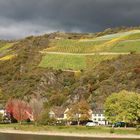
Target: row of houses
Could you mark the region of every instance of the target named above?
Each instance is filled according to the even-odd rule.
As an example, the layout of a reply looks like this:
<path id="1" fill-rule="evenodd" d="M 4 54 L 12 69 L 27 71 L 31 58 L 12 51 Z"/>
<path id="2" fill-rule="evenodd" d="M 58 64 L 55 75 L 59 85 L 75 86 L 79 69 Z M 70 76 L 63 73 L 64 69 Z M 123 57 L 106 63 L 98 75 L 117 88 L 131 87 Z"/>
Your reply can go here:
<path id="1" fill-rule="evenodd" d="M 53 107 L 49 113 L 50 118 L 54 118 L 59 121 L 64 120 L 68 120 L 68 116 L 67 114 L 69 110 L 69 108 L 65 108 L 59 107 L 55 106 L 57 107 Z M 93 110 L 88 111 L 90 112 L 90 116 L 89 120 L 94 121 L 92 122 L 96 122 L 100 125 L 107 125 L 108 123 L 106 120 L 104 113 L 104 110 L 102 109 L 95 109 Z M 0 107 L 0 114 L 4 115 L 2 116 L 6 115 L 6 113 L 3 107 Z M 77 115 L 80 116 L 80 114 Z"/>
<path id="2" fill-rule="evenodd" d="M 100 125 L 107 125 L 108 123 L 106 120 L 104 113 L 104 110 L 102 109 L 95 109 L 93 110 L 88 111 L 90 112 L 90 116 L 89 120 L 94 121 L 92 122 L 96 122 Z M 63 109 L 65 108 L 59 107 L 56 107 L 52 108 L 53 109 L 49 112 L 49 116 L 58 120 L 68 120 L 67 112 L 69 111 L 69 108 Z M 77 115 L 80 116 L 80 114 Z"/>

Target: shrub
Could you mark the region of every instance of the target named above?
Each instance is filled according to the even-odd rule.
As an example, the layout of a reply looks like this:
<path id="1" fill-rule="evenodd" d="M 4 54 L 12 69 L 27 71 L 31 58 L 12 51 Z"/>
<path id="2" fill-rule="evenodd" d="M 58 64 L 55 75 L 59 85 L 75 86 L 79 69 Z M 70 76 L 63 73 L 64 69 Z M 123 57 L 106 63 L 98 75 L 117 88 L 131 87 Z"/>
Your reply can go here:
<path id="1" fill-rule="evenodd" d="M 112 134 L 115 132 L 114 128 L 111 128 L 110 131 L 111 135 Z"/>
<path id="2" fill-rule="evenodd" d="M 3 114 L 0 113 L 0 123 L 2 123 L 3 119 Z"/>
<path id="3" fill-rule="evenodd" d="M 137 125 L 136 127 L 136 131 L 140 131 L 140 125 Z"/>

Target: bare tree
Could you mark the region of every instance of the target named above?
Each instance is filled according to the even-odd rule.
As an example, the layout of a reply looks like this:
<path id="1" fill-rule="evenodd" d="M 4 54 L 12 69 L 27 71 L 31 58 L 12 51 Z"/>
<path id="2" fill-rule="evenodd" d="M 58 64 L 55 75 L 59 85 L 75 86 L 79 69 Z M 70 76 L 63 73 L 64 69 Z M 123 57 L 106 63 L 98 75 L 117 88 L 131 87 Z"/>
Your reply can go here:
<path id="1" fill-rule="evenodd" d="M 43 109 L 43 101 L 41 99 L 33 98 L 30 102 L 30 107 L 32 108 L 33 120 L 35 121 L 36 125 L 39 120 L 41 116 Z"/>

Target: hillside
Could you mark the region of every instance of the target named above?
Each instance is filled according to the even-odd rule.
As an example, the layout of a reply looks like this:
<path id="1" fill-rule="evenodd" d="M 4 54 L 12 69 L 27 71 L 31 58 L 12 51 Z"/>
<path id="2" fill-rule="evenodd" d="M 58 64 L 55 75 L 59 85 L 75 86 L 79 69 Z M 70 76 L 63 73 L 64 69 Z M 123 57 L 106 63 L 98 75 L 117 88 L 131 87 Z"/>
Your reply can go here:
<path id="1" fill-rule="evenodd" d="M 55 69 L 64 69 L 62 70 L 68 69 L 72 69 L 76 70 L 87 69 L 92 65 L 93 67 L 92 61 L 95 65 L 102 61 L 111 59 L 122 54 L 128 54 L 132 52 L 136 52 L 139 53 L 140 51 L 140 30 L 132 30 L 130 31 L 120 32 L 118 33 L 96 37 L 94 36 L 90 38 L 84 38 L 83 40 L 82 36 L 80 39 L 62 39 L 64 38 L 51 39 L 50 42 L 49 47 L 41 51 L 44 55 L 41 62 L 39 66 L 42 67 L 55 67 Z M 90 64 L 87 62 L 91 62 Z M 52 65 L 55 64 L 55 66 Z"/>
<path id="2" fill-rule="evenodd" d="M 41 36 L 33 37 L 35 36 L 28 37 L 24 39 L 15 41 L 0 41 L 0 98 L 1 102 L 6 100 L 12 97 L 19 98 L 23 98 L 26 100 L 30 100 L 32 97 L 39 96 L 48 101 L 49 105 L 55 105 L 59 106 L 64 105 L 68 105 L 82 98 L 86 99 L 91 103 L 93 107 L 101 107 L 105 99 L 109 95 L 113 92 L 117 92 L 124 89 L 129 90 L 135 91 L 140 93 L 140 30 L 137 29 L 133 30 L 126 30 L 124 31 L 119 31 L 114 33 L 101 35 L 97 34 L 91 34 L 57 33 L 48 34 Z"/>

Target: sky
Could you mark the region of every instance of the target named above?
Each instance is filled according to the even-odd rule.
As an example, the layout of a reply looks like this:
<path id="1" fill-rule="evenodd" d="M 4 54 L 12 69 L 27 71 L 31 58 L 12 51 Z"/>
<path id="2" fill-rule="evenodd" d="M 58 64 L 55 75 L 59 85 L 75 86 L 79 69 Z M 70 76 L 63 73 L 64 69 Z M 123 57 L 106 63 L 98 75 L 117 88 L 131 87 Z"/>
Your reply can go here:
<path id="1" fill-rule="evenodd" d="M 32 35 L 37 35 L 42 34 L 59 31 L 64 32 L 91 32 L 89 33 L 101 31 L 107 28 L 122 26 L 140 26 L 140 0 L 0 0 L 0 39 L 16 39 L 21 38 Z"/>

